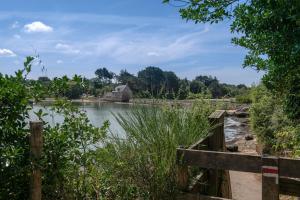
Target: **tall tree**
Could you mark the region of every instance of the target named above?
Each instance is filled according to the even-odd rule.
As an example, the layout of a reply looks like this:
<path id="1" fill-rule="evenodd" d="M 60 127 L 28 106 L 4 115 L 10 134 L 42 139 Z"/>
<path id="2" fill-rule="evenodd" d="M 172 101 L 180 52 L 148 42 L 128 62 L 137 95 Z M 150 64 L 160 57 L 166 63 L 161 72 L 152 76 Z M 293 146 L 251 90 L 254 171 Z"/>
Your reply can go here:
<path id="1" fill-rule="evenodd" d="M 184 19 L 193 20 L 197 23 L 217 23 L 227 18 L 231 19 L 231 31 L 237 33 L 237 37 L 232 38 L 232 42 L 248 49 L 248 53 L 245 58 L 244 63 L 244 67 L 252 67 L 258 70 L 262 70 L 266 72 L 263 78 L 263 82 L 273 93 L 283 97 L 287 114 L 291 118 L 300 119 L 300 44 L 300 0 L 251 0 L 247 1 L 241 0 L 226 0 L 210 1 L 188 0 L 163 0 L 164 3 L 175 2 L 185 3 L 180 10 L 181 15 Z"/>
<path id="2" fill-rule="evenodd" d="M 208 76 L 204 75 L 200 75 L 198 76 L 194 79 L 201 82 L 207 87 L 214 82 L 216 82 L 218 84 L 219 82 L 216 77 Z"/>
<path id="3" fill-rule="evenodd" d="M 128 84 L 129 87 L 135 92 L 137 92 L 138 91 L 140 87 L 139 88 L 139 84 L 140 86 L 138 78 L 134 75 L 130 73 L 125 70 L 121 70 L 118 76 L 117 77 L 118 82 L 122 84 Z"/>
<path id="4" fill-rule="evenodd" d="M 138 78 L 141 80 L 142 84 L 143 82 L 144 90 L 148 90 L 151 92 L 152 96 L 156 96 L 158 95 L 160 90 L 161 90 L 161 86 L 162 86 L 165 80 L 165 77 L 163 72 L 160 68 L 151 66 L 147 67 L 145 69 L 138 72 Z"/>
<path id="5" fill-rule="evenodd" d="M 106 84 L 110 83 L 114 76 L 114 73 L 109 71 L 108 69 L 104 67 L 105 68 L 100 68 L 95 71 L 96 76 L 99 78 L 102 83 Z"/>
<path id="6" fill-rule="evenodd" d="M 193 80 L 192 82 L 191 80 L 190 87 L 190 91 L 195 94 L 199 93 L 204 92 L 206 87 L 203 82 L 202 82 L 198 80 Z"/>
<path id="7" fill-rule="evenodd" d="M 179 81 L 180 79 L 178 78 L 174 72 L 170 71 L 164 71 L 163 74 L 164 72 L 165 82 L 165 89 L 167 93 L 173 92 L 177 93 L 179 89 Z"/>

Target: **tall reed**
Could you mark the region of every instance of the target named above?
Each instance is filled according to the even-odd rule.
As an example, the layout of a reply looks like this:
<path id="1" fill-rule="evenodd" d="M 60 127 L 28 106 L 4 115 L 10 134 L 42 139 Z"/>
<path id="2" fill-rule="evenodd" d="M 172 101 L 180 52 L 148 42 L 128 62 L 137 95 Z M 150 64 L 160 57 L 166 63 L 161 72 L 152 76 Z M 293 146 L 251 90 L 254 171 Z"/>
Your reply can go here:
<path id="1" fill-rule="evenodd" d="M 175 199 L 177 192 L 175 177 L 176 165 L 176 149 L 179 145 L 187 147 L 208 134 L 209 130 L 209 123 L 207 119 L 212 110 L 211 106 L 203 101 L 198 101 L 191 108 L 186 108 L 174 106 L 154 107 L 140 107 L 124 114 L 116 114 L 115 117 L 125 131 L 125 138 L 114 137 L 109 143 L 113 147 L 113 151 L 112 155 L 122 164 L 122 169 L 115 168 L 114 170 L 121 170 L 122 174 L 118 172 L 118 180 L 125 179 L 131 183 L 128 184 L 135 187 L 135 198 L 150 199 Z"/>

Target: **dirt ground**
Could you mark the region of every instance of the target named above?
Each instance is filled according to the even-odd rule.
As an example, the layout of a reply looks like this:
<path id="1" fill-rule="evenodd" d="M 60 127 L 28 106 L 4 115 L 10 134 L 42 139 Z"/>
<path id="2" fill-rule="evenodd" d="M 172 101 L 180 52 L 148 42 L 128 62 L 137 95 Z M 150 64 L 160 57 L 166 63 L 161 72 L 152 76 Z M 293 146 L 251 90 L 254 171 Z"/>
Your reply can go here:
<path id="1" fill-rule="evenodd" d="M 232 195 L 233 199 L 240 200 L 261 200 L 262 189 L 261 182 L 261 174 L 251 173 L 232 171 L 230 171 L 231 186 L 232 190 Z M 239 151 L 243 153 L 252 154 L 256 155 L 256 142 L 255 138 L 254 140 L 247 141 L 242 137 L 234 143 L 238 145 Z"/>
<path id="2" fill-rule="evenodd" d="M 238 200 L 261 200 L 262 188 L 261 182 L 262 180 L 261 174 L 232 171 L 230 171 L 231 186 L 233 199 Z M 246 117 L 241 119 L 237 119 L 242 123 L 237 127 L 236 126 L 237 132 L 238 130 L 236 139 L 227 143 L 228 144 L 237 144 L 239 152 L 254 155 L 259 155 L 256 151 L 257 141 L 254 134 L 254 140 L 245 140 L 245 135 L 249 133 L 253 135 L 249 127 L 249 121 Z M 299 200 L 299 198 L 284 196 L 280 196 L 280 200 Z"/>

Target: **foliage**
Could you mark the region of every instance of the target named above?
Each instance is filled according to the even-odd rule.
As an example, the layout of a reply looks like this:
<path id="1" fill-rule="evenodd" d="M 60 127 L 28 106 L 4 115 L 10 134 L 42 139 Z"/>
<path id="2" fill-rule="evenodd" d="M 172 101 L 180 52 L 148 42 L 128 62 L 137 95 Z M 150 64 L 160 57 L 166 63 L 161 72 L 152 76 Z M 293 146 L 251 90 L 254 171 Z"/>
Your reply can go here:
<path id="1" fill-rule="evenodd" d="M 209 130 L 209 123 L 207 118 L 211 111 L 211 107 L 204 101 L 198 101 L 191 109 L 185 109 L 178 107 L 165 107 L 161 109 L 156 107 L 151 109 L 146 107 L 138 108 L 124 115 L 119 114 L 115 116 L 125 131 L 126 135 L 126 139 L 114 138 L 109 145 L 113 144 L 114 148 L 113 155 L 118 162 L 113 164 L 113 172 L 110 174 L 116 174 L 114 178 L 118 180 L 122 183 L 127 183 L 128 190 L 132 191 L 133 185 L 135 193 L 132 194 L 134 199 L 175 199 L 177 192 L 175 178 L 176 164 L 175 166 L 176 152 L 176 147 L 181 145 L 186 147 L 190 145 L 207 134 Z"/>
<path id="2" fill-rule="evenodd" d="M 24 63 L 24 69 L 16 72 L 14 77 L 0 74 L 0 153 L 0 199 L 27 199 L 29 198 L 27 190 L 29 189 L 28 185 L 29 181 L 30 164 L 28 156 L 29 156 L 28 133 L 28 129 L 26 121 L 29 117 L 30 101 L 34 97 L 31 92 L 35 88 L 28 88 L 25 84 L 25 78 L 31 70 L 31 66 L 34 59 L 33 57 L 28 57 Z M 35 97 L 39 96 L 36 92 Z"/>
<path id="3" fill-rule="evenodd" d="M 236 101 L 239 103 L 248 104 L 252 103 L 252 101 L 250 91 L 246 92 L 248 93 L 241 94 L 236 96 Z"/>
<path id="4" fill-rule="evenodd" d="M 189 99 L 210 99 L 211 98 L 211 94 L 207 93 L 199 93 L 195 94 L 193 93 L 189 93 L 188 97 L 186 98 Z"/>
<path id="5" fill-rule="evenodd" d="M 69 99 L 77 99 L 88 95 L 99 96 L 103 96 L 105 93 L 110 92 L 119 84 L 128 84 L 132 91 L 135 97 L 142 98 L 176 99 L 179 95 L 182 100 L 188 97 L 187 93 L 192 93 L 197 94 L 189 96 L 196 96 L 199 94 L 211 94 L 213 98 L 234 97 L 243 93 L 249 89 L 244 85 L 233 85 L 222 83 L 215 77 L 209 76 L 197 76 L 194 80 L 190 81 L 186 79 L 180 79 L 173 71 L 164 71 L 157 67 L 146 67 L 146 68 L 138 72 L 138 77 L 124 70 L 120 71 L 119 75 L 115 75 L 111 72 L 110 72 L 105 68 L 98 69 L 98 73 L 102 76 L 101 74 L 108 73 L 110 78 L 116 78 L 117 83 L 113 83 L 110 79 L 100 78 L 98 77 L 89 79 L 75 75 L 72 79 L 66 76 L 60 77 L 56 77 L 52 80 L 47 77 L 39 77 L 37 81 L 33 80 L 25 80 L 29 84 L 38 83 L 47 90 L 47 97 L 54 97 L 58 98 L 65 97 Z"/>
<path id="6" fill-rule="evenodd" d="M 91 166 L 94 165 L 94 158 L 96 150 L 105 137 L 109 123 L 105 122 L 101 128 L 97 128 L 91 125 L 84 111 L 79 110 L 69 102 L 60 100 L 58 100 L 55 104 L 52 109 L 56 113 L 61 114 L 64 118 L 63 122 L 52 127 L 48 125 L 45 126 L 44 130 L 43 169 L 43 199 L 93 199 L 95 194 L 94 188 L 93 174 L 90 170 Z"/>
<path id="7" fill-rule="evenodd" d="M 163 71 L 159 68 L 150 66 L 141 71 L 138 72 L 138 78 L 140 79 L 144 89 L 150 91 L 152 95 L 153 96 L 157 96 L 159 93 L 160 89 L 163 84 L 165 80 L 165 77 Z"/>
<path id="8" fill-rule="evenodd" d="M 179 89 L 180 85 L 180 80 L 174 72 L 170 71 L 164 71 L 165 82 L 164 86 L 165 84 L 165 89 L 167 93 L 177 93 Z"/>
<path id="9" fill-rule="evenodd" d="M 284 107 L 283 103 L 268 91 L 266 87 L 262 85 L 255 87 L 251 90 L 252 99 L 252 103 L 250 111 L 251 122 L 251 126 L 254 131 L 257 135 L 259 139 L 266 147 L 268 149 L 281 152 L 281 151 L 285 151 L 292 150 L 294 154 L 299 156 L 299 148 L 300 144 L 299 135 L 299 126 L 294 122 L 288 118 L 284 112 Z"/>
<path id="10" fill-rule="evenodd" d="M 276 144 L 274 146 L 275 150 L 278 152 L 290 150 L 293 156 L 298 157 L 299 159 L 300 155 L 300 133 L 299 135 L 300 130 L 300 126 L 298 125 L 294 126 L 286 126 L 281 129 L 277 132 L 276 133 L 275 137 L 277 138 Z"/>
<path id="11" fill-rule="evenodd" d="M 205 87 L 204 83 L 196 79 L 192 81 L 191 80 L 190 87 L 190 91 L 195 94 L 199 93 L 204 92 L 205 88 Z"/>
<path id="12" fill-rule="evenodd" d="M 264 83 L 274 94 L 282 97 L 287 116 L 292 119 L 300 119 L 300 90 L 299 86 L 300 78 L 300 17 L 299 12 L 300 8 L 300 4 L 299 0 L 292 0 L 288 1 L 280 0 L 276 1 L 258 0 L 245 1 L 237 0 L 204 1 L 194 0 L 163 0 L 164 3 L 176 2 L 180 2 L 184 4 L 180 10 L 181 15 L 184 19 L 196 21 L 195 23 L 204 22 L 217 23 L 227 18 L 231 19 L 231 31 L 236 33 L 237 37 L 233 38 L 232 42 L 248 49 L 248 53 L 245 58 L 244 63 L 244 67 L 252 67 L 258 70 L 264 70 L 266 73 L 263 78 Z"/>
<path id="13" fill-rule="evenodd" d="M 184 80 L 182 80 L 180 84 L 180 87 L 178 93 L 177 99 L 182 100 L 187 98 L 189 93 L 189 87 L 188 80 L 186 79 Z"/>
<path id="14" fill-rule="evenodd" d="M 140 88 L 140 81 L 137 77 L 132 74 L 131 74 L 125 70 L 121 70 L 119 75 L 117 77 L 118 82 L 124 85 L 126 84 L 130 87 L 133 92 L 138 92 Z"/>
<path id="15" fill-rule="evenodd" d="M 108 126 L 108 121 L 100 128 L 96 128 L 91 125 L 84 112 L 80 111 L 65 101 L 58 101 L 53 109 L 64 117 L 64 122 L 53 127 L 45 124 L 44 133 L 44 146 L 42 160 L 38 163 L 41 168 L 43 176 L 43 199 L 91 199 L 95 197 L 93 175 L 90 171 L 94 163 L 95 144 L 98 144 L 105 137 Z M 28 56 L 24 64 L 24 69 L 17 71 L 14 76 L 5 75 L 0 74 L 0 166 L 0 199 L 29 199 L 29 187 L 31 170 L 33 166 L 29 156 L 28 125 L 30 118 L 30 112 L 32 108 L 32 101 L 38 102 L 50 88 L 44 87 L 38 82 L 28 82 L 27 77 L 30 71 L 35 58 Z M 57 80 L 58 85 L 53 85 L 55 82 L 51 83 L 56 92 L 64 90 L 58 87 L 65 85 L 63 80 Z M 47 114 L 40 110 L 34 113 L 40 120 Z M 73 81 L 80 81 L 79 77 L 75 76 Z"/>
<path id="16" fill-rule="evenodd" d="M 111 82 L 111 78 L 112 80 L 114 76 L 114 73 L 109 71 L 108 70 L 108 69 L 104 67 L 105 68 L 100 68 L 95 71 L 95 73 L 102 84 L 107 84 Z"/>

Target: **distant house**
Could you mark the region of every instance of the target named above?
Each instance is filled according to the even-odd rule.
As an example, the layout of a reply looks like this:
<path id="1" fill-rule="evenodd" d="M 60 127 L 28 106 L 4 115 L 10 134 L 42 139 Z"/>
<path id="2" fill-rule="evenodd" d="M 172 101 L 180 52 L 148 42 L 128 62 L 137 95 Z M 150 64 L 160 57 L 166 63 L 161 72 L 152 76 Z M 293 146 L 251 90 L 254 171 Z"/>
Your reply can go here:
<path id="1" fill-rule="evenodd" d="M 107 93 L 104 95 L 103 99 L 107 101 L 120 102 L 129 102 L 129 101 L 132 97 L 132 92 L 128 85 L 127 84 L 125 85 L 121 85 L 116 87 L 114 91 Z"/>

